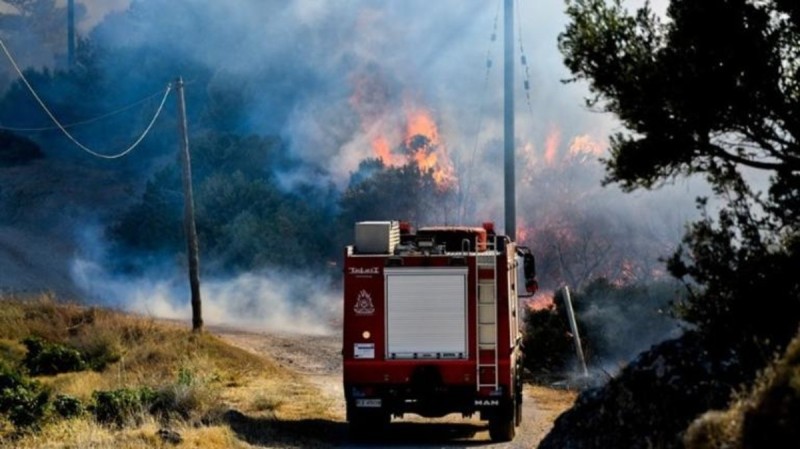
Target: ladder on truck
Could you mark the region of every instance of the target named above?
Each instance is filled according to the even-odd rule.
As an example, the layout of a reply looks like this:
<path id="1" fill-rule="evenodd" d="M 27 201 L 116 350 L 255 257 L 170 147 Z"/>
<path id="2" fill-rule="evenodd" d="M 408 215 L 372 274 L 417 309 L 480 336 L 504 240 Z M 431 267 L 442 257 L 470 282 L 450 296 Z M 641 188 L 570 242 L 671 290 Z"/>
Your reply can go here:
<path id="1" fill-rule="evenodd" d="M 498 311 L 497 306 L 497 263 L 496 242 L 493 238 L 488 243 L 487 251 L 476 254 L 476 270 L 475 277 L 477 297 L 477 311 L 476 325 L 477 331 L 476 370 L 477 390 L 479 391 L 483 388 L 491 387 L 493 391 L 498 389 L 499 385 L 497 322 Z M 491 354 L 487 361 L 483 356 L 487 353 Z M 487 276 L 490 272 L 492 276 Z"/>

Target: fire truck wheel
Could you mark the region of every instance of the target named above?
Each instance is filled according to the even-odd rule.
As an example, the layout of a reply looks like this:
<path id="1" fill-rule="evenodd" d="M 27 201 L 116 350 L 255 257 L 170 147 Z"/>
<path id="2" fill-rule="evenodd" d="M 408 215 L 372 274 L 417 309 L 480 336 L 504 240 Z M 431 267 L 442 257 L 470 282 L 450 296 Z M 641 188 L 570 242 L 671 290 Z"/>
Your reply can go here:
<path id="1" fill-rule="evenodd" d="M 515 423 L 515 413 L 513 410 L 509 413 L 504 413 L 489 420 L 489 432 L 491 440 L 497 442 L 505 442 L 513 440 L 516 432 Z"/>
<path id="2" fill-rule="evenodd" d="M 390 415 L 380 412 L 372 412 L 370 413 L 363 412 L 359 413 L 353 413 L 348 417 L 349 423 L 349 430 L 351 438 L 356 439 L 372 438 L 381 434 L 390 421 Z"/>

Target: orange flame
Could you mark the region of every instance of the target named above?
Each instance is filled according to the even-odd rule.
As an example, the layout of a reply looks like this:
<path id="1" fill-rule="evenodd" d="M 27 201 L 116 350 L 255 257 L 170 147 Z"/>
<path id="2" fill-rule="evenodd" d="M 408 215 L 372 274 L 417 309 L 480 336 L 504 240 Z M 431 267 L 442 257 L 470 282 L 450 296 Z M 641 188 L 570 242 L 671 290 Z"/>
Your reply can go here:
<path id="1" fill-rule="evenodd" d="M 441 143 L 437 126 L 429 111 L 421 108 L 411 108 L 406 110 L 406 133 L 404 141 L 406 148 L 411 151 L 410 158 L 414 160 L 420 169 L 425 171 L 432 170 L 433 178 L 439 187 L 445 189 L 453 186 L 456 180 L 455 173 L 452 163 L 443 144 Z M 421 136 L 427 140 L 418 142 L 414 140 Z"/>
<path id="2" fill-rule="evenodd" d="M 517 216 L 517 241 L 523 243 L 527 242 L 529 237 L 532 237 L 533 229 L 528 226 L 523 218 Z"/>
<path id="3" fill-rule="evenodd" d="M 440 188 L 445 189 L 453 186 L 456 180 L 455 171 L 444 146 L 440 140 L 438 129 L 434 120 L 427 110 L 419 108 L 411 108 L 405 112 L 405 134 L 402 140 L 406 153 L 393 151 L 388 138 L 384 133 L 372 139 L 373 153 L 389 166 L 400 166 L 411 162 L 415 163 L 423 171 L 431 171 L 435 182 Z"/>
<path id="4" fill-rule="evenodd" d="M 555 295 L 554 291 L 549 290 L 547 291 L 542 291 L 538 292 L 529 300 L 528 300 L 526 305 L 529 311 L 537 311 L 551 309 L 555 308 L 555 303 L 554 299 Z"/>
<path id="5" fill-rule="evenodd" d="M 598 157 L 603 155 L 605 149 L 603 145 L 588 134 L 575 136 L 572 140 L 569 147 L 569 154 L 577 156 L 594 156 Z"/>
<path id="6" fill-rule="evenodd" d="M 419 110 L 412 110 L 407 112 L 406 137 L 406 145 L 410 146 L 411 140 L 414 136 L 421 135 L 427 137 L 430 141 L 432 145 L 439 145 L 439 139 L 438 130 L 435 123 L 427 110 L 417 109 Z"/>
<path id="7" fill-rule="evenodd" d="M 392 156 L 388 140 L 383 136 L 379 136 L 372 140 L 372 147 L 375 155 L 385 163 L 392 165 Z"/>
<path id="8" fill-rule="evenodd" d="M 544 160 L 547 165 L 553 165 L 555 161 L 557 155 L 558 149 L 561 139 L 561 130 L 554 126 L 548 134 L 545 141 L 545 149 Z"/>
<path id="9" fill-rule="evenodd" d="M 351 105 L 359 116 L 363 130 L 370 142 L 374 156 L 381 159 L 385 165 L 394 167 L 414 163 L 423 171 L 432 171 L 432 175 L 438 187 L 444 190 L 455 186 L 457 180 L 454 167 L 445 146 L 441 141 L 437 125 L 430 111 L 417 105 L 409 97 L 405 98 L 399 112 L 394 107 L 391 94 L 379 73 L 360 72 L 351 77 L 353 85 L 353 92 L 349 99 Z M 404 132 L 403 137 L 398 135 Z"/>

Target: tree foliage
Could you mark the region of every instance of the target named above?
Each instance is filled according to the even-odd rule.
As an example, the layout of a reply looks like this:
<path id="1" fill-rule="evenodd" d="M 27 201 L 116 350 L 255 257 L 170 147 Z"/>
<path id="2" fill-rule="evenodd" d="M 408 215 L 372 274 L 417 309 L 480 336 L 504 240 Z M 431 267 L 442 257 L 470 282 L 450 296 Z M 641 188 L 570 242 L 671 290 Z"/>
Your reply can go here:
<path id="1" fill-rule="evenodd" d="M 324 187 L 308 186 L 289 191 L 282 188 L 273 172 L 283 159 L 281 140 L 252 136 L 241 136 L 208 132 L 193 138 L 193 178 L 198 233 L 205 266 L 209 271 L 228 272 L 273 266 L 290 267 L 324 267 L 327 260 L 337 254 L 329 240 L 336 232 L 331 208 L 318 207 L 319 202 L 333 203 L 332 192 Z M 185 250 L 183 227 L 183 208 L 184 200 L 178 163 L 173 161 L 149 180 L 140 199 L 124 212 L 110 228 L 111 235 L 118 244 L 118 254 L 123 255 L 124 262 L 140 268 L 153 259 Z M 131 251 L 138 256 L 131 261 Z"/>
<path id="2" fill-rule="evenodd" d="M 629 132 L 613 135 L 608 181 L 619 182 L 625 187 L 650 186 L 671 176 L 704 173 L 714 185 L 723 187 L 733 174 L 725 168 L 738 166 L 770 171 L 778 177 L 800 170 L 797 138 L 800 133 L 800 117 L 797 112 L 800 99 L 800 37 L 796 15 L 787 14 L 796 8 L 785 2 L 751 2 L 744 0 L 672 1 L 667 12 L 669 20 L 663 23 L 647 5 L 631 15 L 615 0 L 609 6 L 603 0 L 569 0 L 567 12 L 572 21 L 559 39 L 559 46 L 575 80 L 587 80 L 594 95 L 587 103 L 617 115 Z"/>
<path id="3" fill-rule="evenodd" d="M 421 169 L 413 160 L 403 166 L 395 167 L 385 165 L 381 159 L 366 159 L 360 163 L 358 170 L 351 175 L 350 184 L 341 197 L 339 219 L 342 242 L 351 242 L 353 238 L 353 224 L 358 221 L 373 220 L 403 220 L 418 225 L 447 223 L 451 209 L 453 198 L 453 192 L 451 188 L 437 184 L 433 171 Z"/>
<path id="4" fill-rule="evenodd" d="M 632 13 L 623 8 L 621 0 L 567 0 L 570 23 L 559 38 L 559 46 L 575 79 L 588 82 L 592 95 L 586 103 L 616 115 L 627 129 L 612 136 L 606 182 L 617 183 L 627 190 L 656 187 L 676 177 L 702 174 L 725 203 L 716 217 L 700 202 L 705 216 L 688 230 L 681 249 L 669 260 L 670 273 L 685 280 L 691 295 L 681 309 L 687 319 L 720 339 L 757 340 L 772 347 L 786 345 L 800 320 L 800 281 L 792 273 L 798 265 L 798 189 L 800 185 L 800 114 L 800 15 L 795 1 L 711 0 L 707 1 L 671 0 L 665 20 L 656 15 L 648 4 Z M 766 192 L 754 181 L 768 176 Z"/>

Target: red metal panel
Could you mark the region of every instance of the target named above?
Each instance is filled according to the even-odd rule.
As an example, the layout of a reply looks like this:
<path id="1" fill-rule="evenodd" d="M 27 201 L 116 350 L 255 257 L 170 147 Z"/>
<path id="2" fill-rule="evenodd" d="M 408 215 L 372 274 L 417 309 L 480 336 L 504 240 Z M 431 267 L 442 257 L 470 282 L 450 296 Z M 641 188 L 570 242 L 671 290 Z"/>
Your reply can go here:
<path id="1" fill-rule="evenodd" d="M 384 276 L 383 269 L 391 257 L 384 255 L 352 255 L 345 254 L 344 278 L 344 325 L 343 334 L 344 382 L 348 384 L 402 384 L 408 382 L 413 369 L 423 364 L 433 364 L 440 368 L 444 382 L 449 385 L 476 385 L 476 325 L 477 301 L 476 261 L 474 256 L 459 256 L 460 263 L 467 263 L 467 323 L 468 347 L 470 356 L 469 360 L 384 360 L 385 348 L 385 319 Z M 514 247 L 511 243 L 506 253 L 496 258 L 498 265 L 497 306 L 498 318 L 497 325 L 498 337 L 499 381 L 506 392 L 512 388 L 511 369 L 510 327 L 508 320 L 510 316 L 508 296 L 509 292 L 508 270 L 513 268 Z M 445 255 L 402 256 L 402 266 L 413 267 L 433 267 L 452 266 L 455 257 Z M 354 347 L 356 343 L 374 343 L 374 359 L 354 359 Z M 490 272 L 480 272 L 479 277 L 483 278 Z M 364 338 L 363 331 L 370 332 L 369 338 Z"/>
<path id="2" fill-rule="evenodd" d="M 374 353 L 376 360 L 382 360 L 384 352 L 384 306 L 383 269 L 385 262 L 385 257 L 378 256 L 372 257 L 358 256 L 354 257 L 346 257 L 344 270 L 343 339 L 344 343 L 343 356 L 345 360 L 354 359 L 354 344 L 374 344 Z M 364 332 L 369 332 L 368 338 L 364 338 Z"/>

